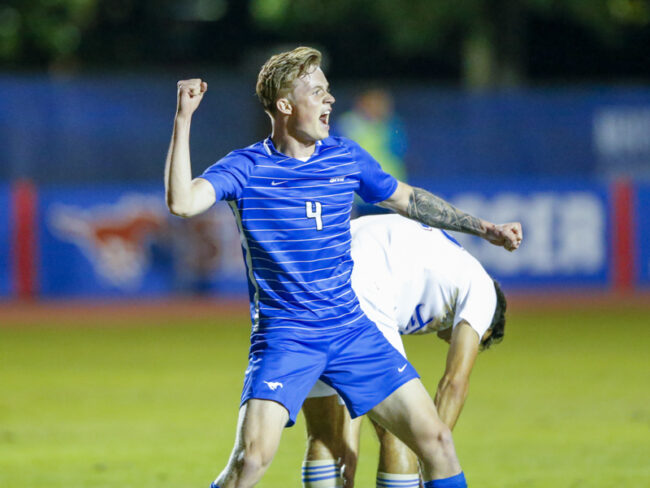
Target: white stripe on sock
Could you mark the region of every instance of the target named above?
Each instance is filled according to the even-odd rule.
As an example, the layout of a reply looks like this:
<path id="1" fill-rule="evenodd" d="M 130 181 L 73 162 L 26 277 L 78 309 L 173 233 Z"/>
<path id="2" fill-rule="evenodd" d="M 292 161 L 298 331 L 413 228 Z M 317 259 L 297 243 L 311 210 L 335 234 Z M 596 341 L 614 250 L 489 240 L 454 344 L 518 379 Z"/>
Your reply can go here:
<path id="1" fill-rule="evenodd" d="M 379 472 L 377 473 L 376 486 L 378 488 L 419 488 L 420 484 L 420 480 L 419 473 L 407 474 L 396 474 Z"/>
<path id="2" fill-rule="evenodd" d="M 340 468 L 334 459 L 325 460 L 305 461 L 302 466 L 302 480 L 304 488 L 343 488 L 342 479 L 340 473 Z"/>

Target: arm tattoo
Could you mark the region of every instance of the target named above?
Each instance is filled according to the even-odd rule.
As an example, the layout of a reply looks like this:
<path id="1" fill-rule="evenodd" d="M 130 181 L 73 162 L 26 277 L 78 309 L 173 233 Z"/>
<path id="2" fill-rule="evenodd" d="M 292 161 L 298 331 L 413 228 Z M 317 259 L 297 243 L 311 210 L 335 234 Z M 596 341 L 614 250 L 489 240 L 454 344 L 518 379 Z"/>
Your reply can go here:
<path id="1" fill-rule="evenodd" d="M 413 192 L 410 197 L 407 209 L 407 216 L 420 222 L 433 227 L 462 232 L 477 235 L 482 235 L 484 231 L 479 219 L 461 211 L 442 199 L 424 190 L 417 188 L 413 188 Z"/>

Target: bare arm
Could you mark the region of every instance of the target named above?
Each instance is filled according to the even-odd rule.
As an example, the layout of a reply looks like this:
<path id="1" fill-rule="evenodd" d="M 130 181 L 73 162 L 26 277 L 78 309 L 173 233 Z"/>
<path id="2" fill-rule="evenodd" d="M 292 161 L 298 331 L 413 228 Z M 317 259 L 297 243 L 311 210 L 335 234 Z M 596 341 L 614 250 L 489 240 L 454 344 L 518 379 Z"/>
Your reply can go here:
<path id="1" fill-rule="evenodd" d="M 480 340 L 477 333 L 470 326 L 467 322 L 463 321 L 454 328 L 447 357 L 445 373 L 439 383 L 434 401 L 441 419 L 449 428 L 453 429 L 462 410 L 468 393 L 470 375 L 478 352 Z"/>
<path id="2" fill-rule="evenodd" d="M 444 200 L 427 191 L 398 181 L 398 187 L 390 198 L 379 204 L 384 207 L 389 208 L 407 217 L 433 227 L 476 235 L 483 238 L 496 245 L 501 246 L 511 251 L 517 249 L 522 239 L 521 223 L 512 223 L 496 225 L 463 212 Z"/>
<path id="3" fill-rule="evenodd" d="M 169 210 L 172 214 L 184 217 L 190 217 L 202 213 L 213 205 L 216 199 L 213 187 L 209 182 L 201 178 L 192 179 L 190 152 L 190 130 L 192 114 L 198 106 L 207 88 L 207 84 L 198 79 L 178 81 L 177 107 L 172 136 L 166 161 L 165 174 L 166 199 Z"/>

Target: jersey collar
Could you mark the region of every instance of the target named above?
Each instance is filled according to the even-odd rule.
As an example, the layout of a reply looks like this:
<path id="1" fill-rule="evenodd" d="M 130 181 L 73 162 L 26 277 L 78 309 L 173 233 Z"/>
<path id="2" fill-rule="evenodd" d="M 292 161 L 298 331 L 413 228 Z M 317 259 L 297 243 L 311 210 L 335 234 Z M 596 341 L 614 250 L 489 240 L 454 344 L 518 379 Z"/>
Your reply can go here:
<path id="1" fill-rule="evenodd" d="M 276 149 L 270 136 L 263 141 L 263 146 L 265 151 L 269 156 L 273 156 L 280 157 L 284 159 L 292 159 L 280 152 Z M 310 159 L 316 156 L 320 153 L 323 146 L 323 140 L 318 140 L 315 145 L 316 145 L 314 152 L 310 158 Z"/>

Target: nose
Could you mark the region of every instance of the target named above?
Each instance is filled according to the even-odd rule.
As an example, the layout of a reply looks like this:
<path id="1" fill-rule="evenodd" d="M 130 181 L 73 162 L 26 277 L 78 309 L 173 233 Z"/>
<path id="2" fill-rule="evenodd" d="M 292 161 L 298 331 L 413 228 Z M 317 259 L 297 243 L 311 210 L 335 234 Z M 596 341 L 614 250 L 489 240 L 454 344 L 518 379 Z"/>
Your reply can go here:
<path id="1" fill-rule="evenodd" d="M 325 100 L 325 103 L 334 104 L 336 100 L 332 94 L 328 92 L 327 96 Z"/>

